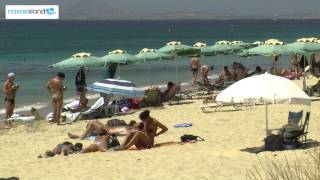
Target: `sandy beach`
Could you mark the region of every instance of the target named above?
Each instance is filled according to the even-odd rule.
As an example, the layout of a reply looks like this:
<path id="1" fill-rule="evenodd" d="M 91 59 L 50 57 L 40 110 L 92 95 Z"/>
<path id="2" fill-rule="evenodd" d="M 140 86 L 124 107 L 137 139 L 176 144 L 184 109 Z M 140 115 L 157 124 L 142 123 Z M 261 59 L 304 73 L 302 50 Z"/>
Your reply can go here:
<path id="1" fill-rule="evenodd" d="M 80 133 L 85 129 L 87 121 L 76 122 L 70 125 L 58 126 L 42 121 L 18 126 L 10 130 L 0 130 L 0 177 L 10 177 L 15 176 L 21 179 L 52 179 L 56 180 L 61 179 L 75 180 L 84 179 L 118 179 L 189 179 L 246 179 L 246 172 L 261 159 L 270 158 L 281 161 L 286 157 L 289 161 L 304 157 L 307 151 L 311 149 L 302 149 L 273 152 L 262 152 L 258 154 L 253 152 L 264 144 L 263 140 L 265 133 L 264 106 L 256 106 L 250 109 L 244 109 L 240 111 L 228 111 L 221 112 L 203 113 L 199 107 L 203 104 L 201 99 L 185 101 L 181 104 L 156 108 L 150 108 L 151 116 L 159 120 L 169 128 L 168 132 L 156 138 L 156 143 L 177 142 L 182 134 L 191 134 L 203 137 L 205 141 L 193 144 L 173 145 L 143 150 L 98 152 L 89 154 L 75 154 L 67 156 L 56 156 L 52 158 L 38 159 L 37 156 L 52 148 L 63 141 L 79 142 L 79 140 L 72 140 L 67 137 L 67 132 Z M 308 138 L 314 141 L 320 141 L 320 128 L 318 120 L 320 116 L 318 109 L 320 101 L 313 101 L 311 108 L 295 105 L 271 105 L 269 109 L 269 128 L 278 128 L 287 123 L 288 111 L 295 111 L 304 110 L 304 115 L 307 110 L 311 110 L 311 117 Z M 138 120 L 139 111 L 133 114 L 116 117 L 127 121 Z M 176 123 L 192 123 L 193 127 L 185 128 L 173 128 Z M 93 142 L 88 140 L 83 140 L 84 146 Z M 300 85 L 302 81 L 295 81 Z M 124 141 L 122 136 L 119 141 Z M 103 122 L 109 120 L 104 118 Z"/>

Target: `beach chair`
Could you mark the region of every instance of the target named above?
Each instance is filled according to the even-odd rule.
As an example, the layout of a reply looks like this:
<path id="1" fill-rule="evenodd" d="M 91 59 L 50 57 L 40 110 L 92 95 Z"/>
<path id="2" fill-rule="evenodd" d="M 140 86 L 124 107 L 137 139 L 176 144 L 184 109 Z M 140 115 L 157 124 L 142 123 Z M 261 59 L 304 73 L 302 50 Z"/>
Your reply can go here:
<path id="1" fill-rule="evenodd" d="M 182 90 L 181 89 L 180 83 L 175 83 L 171 89 L 170 90 L 166 97 L 165 97 L 160 101 L 164 102 L 168 102 L 170 106 L 171 105 L 174 103 L 178 103 L 182 100 L 184 99 L 182 94 L 180 94 L 178 93 Z"/>
<path id="2" fill-rule="evenodd" d="M 295 128 L 296 126 L 296 128 L 300 126 L 301 125 L 301 121 L 303 117 L 303 112 L 302 110 L 298 112 L 295 112 L 289 111 L 288 116 L 288 123 L 281 128 L 271 129 L 268 130 L 272 133 L 272 131 L 280 131 L 281 134 L 281 130 L 282 131 L 284 127 L 290 127 Z"/>
<path id="3" fill-rule="evenodd" d="M 240 109 L 242 105 L 241 103 L 232 103 L 218 102 L 213 103 L 215 104 L 205 105 L 204 105 L 200 107 L 202 111 L 202 112 L 206 113 L 211 112 L 207 110 L 209 109 L 213 109 L 214 112 L 218 112 L 222 110 L 223 109 L 230 107 L 232 107 L 234 111 L 242 110 Z"/>
<path id="4" fill-rule="evenodd" d="M 144 107 L 147 106 L 158 106 L 162 103 L 160 101 L 160 96 L 161 92 L 160 92 L 159 88 L 155 87 L 151 87 L 153 88 L 150 88 L 146 90 L 145 91 L 145 96 L 140 104 L 140 105 Z"/>
<path id="5" fill-rule="evenodd" d="M 305 117 L 305 121 L 301 124 L 295 127 L 289 125 L 289 124 L 284 126 L 282 129 L 281 134 L 285 144 L 296 144 L 299 142 L 306 143 L 307 141 L 308 128 L 310 119 L 310 112 L 307 112 Z"/>
<path id="6" fill-rule="evenodd" d="M 254 106 L 254 103 L 249 102 L 245 103 L 229 103 L 216 101 L 216 95 L 212 95 L 214 96 L 206 98 L 203 101 L 203 106 L 200 107 L 203 113 L 211 112 L 207 110 L 209 109 L 213 109 L 213 111 L 218 112 L 216 111 L 220 111 L 223 109 L 227 109 L 225 108 L 231 107 L 236 111 L 241 110 L 241 108 L 250 109 Z"/>
<path id="7" fill-rule="evenodd" d="M 100 97 L 89 109 L 85 111 L 79 112 L 74 113 L 69 111 L 70 112 L 65 112 L 61 114 L 62 117 L 66 119 L 66 121 L 71 122 L 81 119 L 92 119 L 98 117 L 102 117 L 106 116 L 104 105 L 105 105 L 105 101 L 104 97 Z"/>
<path id="8" fill-rule="evenodd" d="M 231 107 L 236 111 L 240 110 L 240 103 L 229 103 L 219 102 L 214 99 L 216 99 L 216 95 L 214 96 L 211 97 L 213 98 L 207 98 L 203 100 L 203 103 L 204 105 L 200 107 L 203 113 L 211 112 L 207 110 L 209 109 L 213 109 L 214 112 L 220 111 L 224 108 Z"/>

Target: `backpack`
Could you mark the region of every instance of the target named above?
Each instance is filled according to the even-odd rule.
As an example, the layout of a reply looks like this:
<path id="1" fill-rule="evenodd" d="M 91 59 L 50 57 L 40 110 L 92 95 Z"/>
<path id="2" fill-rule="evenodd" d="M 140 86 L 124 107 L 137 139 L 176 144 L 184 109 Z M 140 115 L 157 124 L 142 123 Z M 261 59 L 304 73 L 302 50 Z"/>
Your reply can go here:
<path id="1" fill-rule="evenodd" d="M 119 140 L 118 140 L 116 135 L 114 134 L 112 134 L 111 136 L 110 134 L 107 144 L 108 149 L 118 146 L 120 146 Z"/>
<path id="2" fill-rule="evenodd" d="M 182 143 L 183 142 L 198 141 L 204 141 L 204 139 L 198 136 L 190 135 L 185 135 L 187 134 L 184 135 L 180 137 Z"/>

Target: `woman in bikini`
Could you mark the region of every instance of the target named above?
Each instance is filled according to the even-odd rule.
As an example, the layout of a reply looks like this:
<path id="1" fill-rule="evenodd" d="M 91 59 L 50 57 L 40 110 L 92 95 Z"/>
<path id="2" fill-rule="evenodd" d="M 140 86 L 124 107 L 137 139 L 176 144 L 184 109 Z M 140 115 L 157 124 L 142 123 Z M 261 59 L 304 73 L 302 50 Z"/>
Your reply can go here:
<path id="1" fill-rule="evenodd" d="M 127 136 L 121 148 L 123 150 L 129 149 L 131 146 L 135 145 L 138 149 L 142 149 L 151 148 L 154 146 L 154 141 L 155 137 L 166 132 L 168 129 L 167 127 L 158 121 L 154 118 L 150 117 L 150 111 L 146 110 L 139 114 L 139 116 L 142 122 L 143 121 L 144 126 L 142 131 L 136 130 L 132 130 Z M 162 129 L 160 130 L 162 131 L 157 132 L 158 128 Z"/>

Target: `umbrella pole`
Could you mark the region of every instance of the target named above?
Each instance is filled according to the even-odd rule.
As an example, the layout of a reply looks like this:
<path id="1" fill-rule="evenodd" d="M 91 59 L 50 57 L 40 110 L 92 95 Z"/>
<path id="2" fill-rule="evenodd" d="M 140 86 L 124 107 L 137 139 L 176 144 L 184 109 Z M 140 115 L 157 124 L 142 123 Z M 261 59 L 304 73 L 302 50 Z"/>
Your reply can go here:
<path id="1" fill-rule="evenodd" d="M 176 64 L 176 83 L 178 80 L 178 68 Z"/>
<path id="2" fill-rule="evenodd" d="M 265 113 L 266 127 L 266 138 L 269 134 L 268 125 L 268 106 L 266 102 L 265 103 Z"/>

